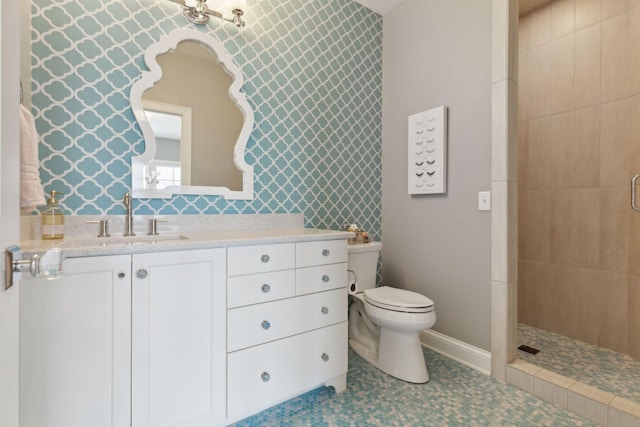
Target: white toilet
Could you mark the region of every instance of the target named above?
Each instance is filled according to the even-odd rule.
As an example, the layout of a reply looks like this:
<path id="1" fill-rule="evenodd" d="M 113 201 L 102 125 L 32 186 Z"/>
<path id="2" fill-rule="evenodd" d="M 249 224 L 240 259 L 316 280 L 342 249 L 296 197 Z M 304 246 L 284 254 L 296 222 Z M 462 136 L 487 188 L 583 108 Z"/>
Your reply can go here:
<path id="1" fill-rule="evenodd" d="M 433 301 L 423 295 L 410 291 L 384 286 L 376 288 L 376 277 L 378 256 L 382 247 L 382 243 L 374 242 L 365 244 L 349 245 L 348 250 L 349 292 L 352 299 L 349 316 L 349 344 L 356 353 L 370 363 L 388 374 L 405 381 L 415 383 L 426 383 L 429 379 L 420 341 L 420 333 L 434 325 L 436 318 Z"/>

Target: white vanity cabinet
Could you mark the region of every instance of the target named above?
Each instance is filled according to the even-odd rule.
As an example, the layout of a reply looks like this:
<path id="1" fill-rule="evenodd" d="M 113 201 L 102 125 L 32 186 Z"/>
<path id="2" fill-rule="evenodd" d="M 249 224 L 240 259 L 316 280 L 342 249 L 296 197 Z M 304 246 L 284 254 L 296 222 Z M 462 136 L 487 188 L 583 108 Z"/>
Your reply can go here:
<path id="1" fill-rule="evenodd" d="M 66 258 L 63 265 L 64 276 L 56 280 L 24 278 L 22 282 L 21 312 L 20 427 L 118 427 L 223 426 L 321 385 L 334 386 L 338 393 L 346 388 L 347 356 L 347 240 L 343 239 L 304 241 L 249 246 L 233 246 L 205 249 Z M 95 247 L 88 253 L 100 253 Z"/>
<path id="2" fill-rule="evenodd" d="M 339 392 L 345 389 L 347 366 L 347 240 L 328 240 L 326 241 L 229 248 L 227 289 L 230 304 L 227 312 L 228 350 L 227 363 L 228 375 L 227 398 L 229 420 L 237 420 L 316 387 L 330 384 Z"/>
<path id="3" fill-rule="evenodd" d="M 64 276 L 57 280 L 23 279 L 21 315 L 21 427 L 94 427 L 223 425 L 226 417 L 226 286 L 226 248 L 127 255 L 71 258 L 64 261 Z"/>
<path id="4" fill-rule="evenodd" d="M 38 278 L 23 278 L 21 302 L 20 427 L 56 427 L 87 426 L 122 427 L 130 425 L 131 403 L 130 384 L 131 314 L 131 255 L 67 259 L 64 263 L 64 277 L 54 281 Z"/>

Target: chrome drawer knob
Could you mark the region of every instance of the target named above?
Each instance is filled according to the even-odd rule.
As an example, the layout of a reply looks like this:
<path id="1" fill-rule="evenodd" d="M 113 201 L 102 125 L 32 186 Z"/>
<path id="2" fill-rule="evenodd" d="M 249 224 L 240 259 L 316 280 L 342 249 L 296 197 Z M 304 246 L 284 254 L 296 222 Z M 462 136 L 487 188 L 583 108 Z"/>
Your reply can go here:
<path id="1" fill-rule="evenodd" d="M 262 322 L 261 325 L 264 330 L 268 330 L 270 327 L 270 322 L 265 320 L 265 321 Z"/>
<path id="2" fill-rule="evenodd" d="M 328 283 L 330 281 L 330 277 L 327 275 L 323 275 L 322 277 L 322 281 L 326 283 Z"/>
<path id="3" fill-rule="evenodd" d="M 326 249 L 325 249 L 323 250 L 322 251 L 322 255 L 326 257 L 330 255 L 330 250 Z"/>
<path id="4" fill-rule="evenodd" d="M 136 277 L 140 279 L 145 279 L 148 275 L 148 274 L 147 270 L 143 269 L 139 269 L 136 273 Z"/>
<path id="5" fill-rule="evenodd" d="M 321 357 L 323 361 L 327 362 L 329 359 L 329 358 L 328 354 L 324 353 L 322 353 Z"/>
<path id="6" fill-rule="evenodd" d="M 270 379 L 270 374 L 268 372 L 264 372 L 261 374 L 261 378 L 263 382 L 268 382 Z"/>
<path id="7" fill-rule="evenodd" d="M 119 272 L 118 274 L 118 278 L 120 278 L 121 279 L 126 277 L 126 274 L 123 272 Z"/>
<path id="8" fill-rule="evenodd" d="M 262 292 L 266 293 L 270 292 L 271 288 L 269 284 L 263 284 L 261 288 Z"/>
<path id="9" fill-rule="evenodd" d="M 261 261 L 264 263 L 268 263 L 270 260 L 270 256 L 266 254 L 265 254 L 261 256 Z"/>
<path id="10" fill-rule="evenodd" d="M 321 312 L 326 315 L 327 314 L 329 313 L 329 309 L 326 307 L 322 307 Z"/>

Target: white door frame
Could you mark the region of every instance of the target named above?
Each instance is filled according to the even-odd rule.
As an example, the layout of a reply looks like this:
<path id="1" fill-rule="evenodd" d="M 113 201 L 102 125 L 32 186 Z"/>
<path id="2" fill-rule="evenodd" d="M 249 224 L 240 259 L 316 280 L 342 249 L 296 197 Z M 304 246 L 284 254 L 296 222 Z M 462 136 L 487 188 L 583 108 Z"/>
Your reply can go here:
<path id="1" fill-rule="evenodd" d="M 19 166 L 20 153 L 19 136 L 20 51 L 19 38 L 15 36 L 20 33 L 20 8 L 15 1 L 0 0 L 0 248 L 4 253 L 4 248 L 19 243 Z M 15 427 L 19 425 L 19 317 L 20 283 L 15 284 L 11 289 L 4 291 L 4 281 L 5 268 L 3 260 L 0 264 L 1 275 L 0 294 L 0 425 L 4 427 Z"/>

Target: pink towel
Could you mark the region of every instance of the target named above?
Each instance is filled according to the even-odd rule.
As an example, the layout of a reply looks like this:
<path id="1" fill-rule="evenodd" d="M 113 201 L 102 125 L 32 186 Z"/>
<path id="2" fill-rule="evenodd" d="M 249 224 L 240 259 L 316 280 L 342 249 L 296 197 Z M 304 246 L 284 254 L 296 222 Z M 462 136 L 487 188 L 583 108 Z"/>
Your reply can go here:
<path id="1" fill-rule="evenodd" d="M 44 191 L 40 179 L 38 149 L 39 137 L 36 130 L 34 117 L 27 108 L 22 105 L 20 107 L 20 137 L 21 149 L 20 186 L 21 208 L 30 211 L 34 211 L 37 206 L 45 205 Z"/>

